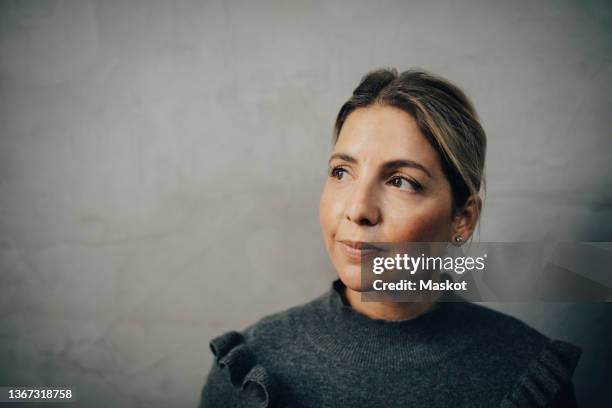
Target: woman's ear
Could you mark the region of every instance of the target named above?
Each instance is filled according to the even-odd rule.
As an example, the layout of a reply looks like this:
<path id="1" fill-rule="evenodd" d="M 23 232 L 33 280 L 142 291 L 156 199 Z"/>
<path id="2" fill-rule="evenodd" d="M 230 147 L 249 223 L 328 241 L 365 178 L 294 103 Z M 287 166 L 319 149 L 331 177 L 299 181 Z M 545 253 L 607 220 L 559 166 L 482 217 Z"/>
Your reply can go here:
<path id="1" fill-rule="evenodd" d="M 477 195 L 470 195 L 466 201 L 463 207 L 457 210 L 452 223 L 451 239 L 448 240 L 452 242 L 455 236 L 460 235 L 463 242 L 467 241 L 472 234 L 480 216 L 482 205 L 481 198 Z"/>

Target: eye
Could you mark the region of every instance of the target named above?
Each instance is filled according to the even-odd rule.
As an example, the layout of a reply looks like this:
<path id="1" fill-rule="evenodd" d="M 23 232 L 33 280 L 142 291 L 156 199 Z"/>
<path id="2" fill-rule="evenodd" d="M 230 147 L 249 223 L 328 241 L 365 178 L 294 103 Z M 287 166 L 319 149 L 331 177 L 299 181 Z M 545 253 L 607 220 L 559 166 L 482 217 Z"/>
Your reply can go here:
<path id="1" fill-rule="evenodd" d="M 402 189 L 407 189 L 405 188 L 411 189 L 418 192 L 422 190 L 421 184 L 415 181 L 402 176 L 393 176 L 388 182 L 393 186 Z"/>
<path id="2" fill-rule="evenodd" d="M 336 166 L 331 169 L 329 173 L 331 177 L 333 177 L 339 180 L 341 180 L 346 172 L 348 172 L 344 168 L 340 166 Z"/>

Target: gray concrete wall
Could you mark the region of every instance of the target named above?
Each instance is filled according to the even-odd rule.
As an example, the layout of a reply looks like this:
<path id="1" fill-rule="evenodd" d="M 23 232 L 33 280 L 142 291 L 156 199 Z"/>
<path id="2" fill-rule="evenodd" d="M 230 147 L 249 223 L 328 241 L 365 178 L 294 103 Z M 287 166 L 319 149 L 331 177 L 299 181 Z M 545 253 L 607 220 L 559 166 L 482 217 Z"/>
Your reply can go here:
<path id="1" fill-rule="evenodd" d="M 611 3 L 603 1 L 260 1 L 4 1 L 0 4 L 0 384 L 70 384 L 78 387 L 81 404 L 89 407 L 194 406 L 212 360 L 207 340 L 225 330 L 241 328 L 264 315 L 309 300 L 327 289 L 335 274 L 325 252 L 318 224 L 318 199 L 324 182 L 333 118 L 364 72 L 382 66 L 426 68 L 456 81 L 473 98 L 489 136 L 487 168 L 488 188 L 480 240 L 525 241 L 542 239 L 612 241 L 612 193 L 610 121 Z M 524 319 L 546 334 L 581 344 L 585 351 L 575 378 L 580 401 L 593 404 L 610 378 L 611 304 L 494 305 Z"/>

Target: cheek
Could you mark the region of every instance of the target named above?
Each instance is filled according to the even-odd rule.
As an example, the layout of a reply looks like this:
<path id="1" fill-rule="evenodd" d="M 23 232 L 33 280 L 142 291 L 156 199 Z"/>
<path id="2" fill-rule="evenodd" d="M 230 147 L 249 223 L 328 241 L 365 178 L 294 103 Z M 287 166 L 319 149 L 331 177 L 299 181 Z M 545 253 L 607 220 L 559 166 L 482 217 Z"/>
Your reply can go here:
<path id="1" fill-rule="evenodd" d="M 395 208 L 387 211 L 388 216 L 385 234 L 389 242 L 434 242 L 447 241 L 451 225 L 450 210 L 450 206 L 440 205 L 441 201 L 432 201 L 423 205 L 407 208 Z"/>
<path id="2" fill-rule="evenodd" d="M 320 199 L 319 218 L 320 224 L 325 241 L 328 247 L 335 233 L 337 222 L 337 208 L 338 204 L 337 200 L 334 200 L 328 185 L 326 184 Z"/>

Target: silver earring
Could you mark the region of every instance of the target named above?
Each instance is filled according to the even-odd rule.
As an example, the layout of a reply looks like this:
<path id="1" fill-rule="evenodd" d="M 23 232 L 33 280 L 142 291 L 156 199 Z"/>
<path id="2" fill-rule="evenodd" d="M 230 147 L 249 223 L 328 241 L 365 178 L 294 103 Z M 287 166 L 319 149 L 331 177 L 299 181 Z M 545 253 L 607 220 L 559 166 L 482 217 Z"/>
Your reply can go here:
<path id="1" fill-rule="evenodd" d="M 461 234 L 456 234 L 453 239 L 453 240 L 456 245 L 460 246 L 463 241 L 463 238 Z"/>

